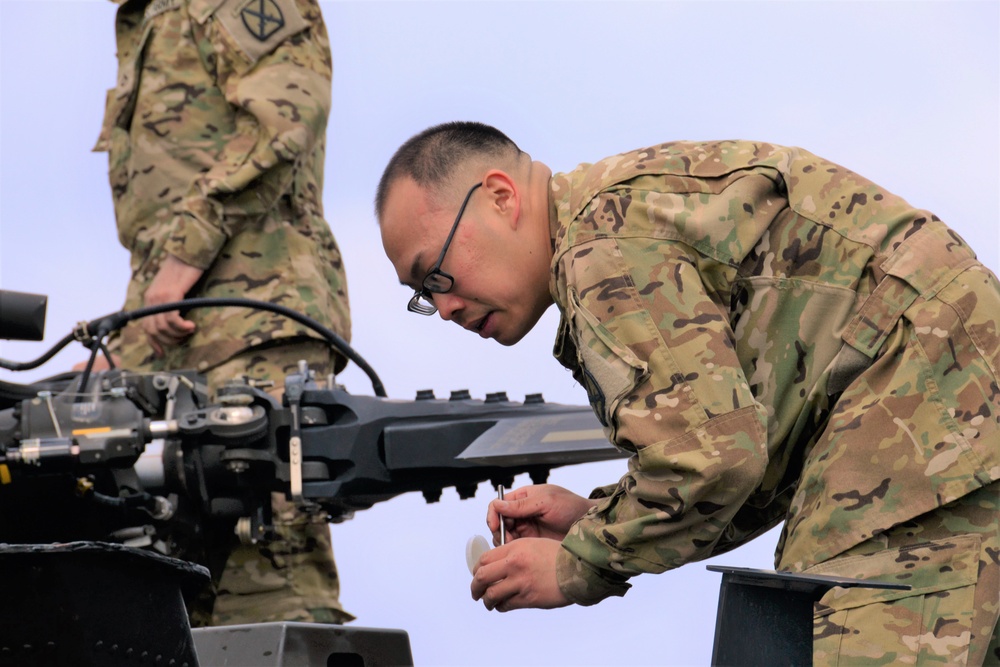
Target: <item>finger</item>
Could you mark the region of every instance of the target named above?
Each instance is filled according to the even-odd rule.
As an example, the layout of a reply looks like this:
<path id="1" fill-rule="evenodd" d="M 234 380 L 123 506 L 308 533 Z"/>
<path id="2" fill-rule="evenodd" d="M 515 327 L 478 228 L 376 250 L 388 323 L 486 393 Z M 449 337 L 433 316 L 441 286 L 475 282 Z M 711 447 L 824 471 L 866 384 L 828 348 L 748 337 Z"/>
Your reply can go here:
<path id="1" fill-rule="evenodd" d="M 495 500 L 491 501 L 492 509 L 500 515 L 507 518 L 520 519 L 536 517 L 544 514 L 546 508 L 543 500 L 537 498 L 527 497 L 525 498 L 510 500 Z"/>
<path id="2" fill-rule="evenodd" d="M 157 321 L 161 318 L 157 316 L 151 319 L 152 321 L 145 327 L 150 344 L 157 356 L 162 357 L 165 353 L 166 348 L 177 345 L 178 341 L 175 337 L 164 331 L 162 323 Z"/>
<path id="3" fill-rule="evenodd" d="M 145 318 L 142 322 L 142 328 L 148 335 L 156 337 L 162 343 L 164 328 L 165 330 L 164 317 L 162 314 L 158 314 Z"/>
<path id="4" fill-rule="evenodd" d="M 160 314 L 147 319 L 149 320 L 142 325 L 148 335 L 154 337 L 159 345 L 164 346 L 177 345 L 190 336 L 195 325 L 178 317 L 171 319 L 165 314 Z"/>
<path id="5" fill-rule="evenodd" d="M 502 612 L 520 608 L 524 605 L 518 604 L 519 588 L 512 583 L 510 579 L 504 579 L 493 584 L 486 590 L 482 598 L 485 607 L 489 610 L 496 610 Z"/>
<path id="6" fill-rule="evenodd" d="M 505 570 L 502 562 L 497 563 L 493 557 L 495 549 L 483 554 L 473 568 L 473 577 L 470 588 L 474 600 L 481 599 L 489 587 L 505 576 Z"/>
<path id="7" fill-rule="evenodd" d="M 514 519 L 504 519 L 505 535 L 506 544 L 512 542 L 524 536 L 518 526 L 528 529 L 525 524 Z M 494 547 L 501 546 L 501 537 L 498 524 L 498 526 L 492 530 L 493 544 Z"/>
<path id="8" fill-rule="evenodd" d="M 507 547 L 498 547 L 484 552 L 480 557 L 474 569 L 474 577 L 487 582 L 498 580 L 504 576 L 502 572 L 497 572 L 497 563 L 503 560 L 507 551 Z M 481 568 L 487 568 L 485 572 L 480 573 Z M 488 578 L 492 576 L 492 580 Z"/>
<path id="9" fill-rule="evenodd" d="M 163 349 L 158 342 L 155 337 L 151 334 L 147 333 L 147 340 L 154 353 L 158 357 L 163 357 Z"/>
<path id="10" fill-rule="evenodd" d="M 521 528 L 527 528 L 528 524 L 512 519 L 506 519 L 505 517 L 504 522 L 507 540 L 510 541 L 518 539 L 523 536 Z"/>
<path id="11" fill-rule="evenodd" d="M 521 608 L 524 606 L 515 604 L 512 600 L 509 599 L 497 604 L 494 608 L 494 610 L 500 613 L 504 613 L 512 610 Z"/>
<path id="12" fill-rule="evenodd" d="M 527 486 L 523 487 L 519 487 L 510 491 L 505 493 L 504 500 L 517 500 L 527 498 L 531 493 L 533 486 Z"/>
<path id="13" fill-rule="evenodd" d="M 498 531 L 500 518 L 491 501 L 488 505 L 486 521 L 489 529 L 492 533 Z"/>
<path id="14" fill-rule="evenodd" d="M 485 593 L 488 586 L 474 578 L 473 579 L 469 587 L 473 601 L 477 601 L 481 599 Z"/>
<path id="15" fill-rule="evenodd" d="M 503 500 L 495 499 L 490 502 L 490 511 L 500 516 L 507 517 L 523 518 L 526 515 L 522 506 L 523 501 L 517 500 Z"/>
<path id="16" fill-rule="evenodd" d="M 491 503 L 488 508 L 487 517 L 487 525 L 493 537 L 494 546 L 499 545 L 501 536 L 500 531 L 501 522 L 503 522 L 504 531 L 506 531 L 508 540 L 516 538 L 517 528 L 517 520 L 514 518 L 509 518 L 497 512 L 495 507 Z"/>
<path id="17" fill-rule="evenodd" d="M 164 314 L 162 326 L 162 331 L 179 339 L 186 337 L 192 333 L 195 326 L 193 322 L 183 319 L 178 312 L 172 311 Z"/>

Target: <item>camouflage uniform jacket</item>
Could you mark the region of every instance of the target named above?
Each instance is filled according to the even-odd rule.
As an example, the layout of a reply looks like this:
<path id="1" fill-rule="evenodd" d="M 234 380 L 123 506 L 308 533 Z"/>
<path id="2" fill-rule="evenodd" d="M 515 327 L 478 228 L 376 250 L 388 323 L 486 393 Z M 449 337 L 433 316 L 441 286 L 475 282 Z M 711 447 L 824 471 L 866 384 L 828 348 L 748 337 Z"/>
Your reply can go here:
<path id="1" fill-rule="evenodd" d="M 627 153 L 553 177 L 551 182 L 553 259 L 549 290 L 563 314 L 554 353 L 583 386 L 612 443 L 630 452 L 629 470 L 617 484 L 593 492 L 602 501 L 570 529 L 556 564 L 561 589 L 574 603 L 590 604 L 628 590 L 627 577 L 644 572 L 660 572 L 734 548 L 788 518 L 777 558 L 799 570 L 830 558 L 884 530 L 966 494 L 1000 476 L 1000 399 L 985 387 L 966 415 L 933 411 L 892 466 L 874 465 L 883 434 L 859 433 L 830 421 L 839 393 L 873 361 L 904 310 L 917 299 L 929 297 L 977 260 L 962 240 L 937 219 L 848 170 L 799 149 L 747 142 L 676 142 Z M 836 429 L 836 453 L 803 466 L 811 447 L 827 428 Z"/>
<path id="2" fill-rule="evenodd" d="M 132 272 L 125 309 L 141 308 L 143 294 L 168 253 L 206 272 L 189 297 L 243 297 L 272 302 L 297 310 L 346 337 L 350 327 L 345 275 L 339 250 L 322 213 L 322 190 L 326 124 L 330 106 L 332 62 L 325 26 L 316 0 L 115 0 L 121 3 L 115 20 L 119 66 L 117 86 L 108 92 L 104 124 L 95 151 L 109 151 L 109 171 L 120 242 L 130 251 Z M 119 342 L 124 367 L 209 369 L 249 347 L 309 332 L 286 318 L 262 310 L 195 309 L 185 314 L 198 328 L 187 344 L 169 349 L 166 358 L 155 360 L 143 334 L 134 322 L 124 329 Z"/>

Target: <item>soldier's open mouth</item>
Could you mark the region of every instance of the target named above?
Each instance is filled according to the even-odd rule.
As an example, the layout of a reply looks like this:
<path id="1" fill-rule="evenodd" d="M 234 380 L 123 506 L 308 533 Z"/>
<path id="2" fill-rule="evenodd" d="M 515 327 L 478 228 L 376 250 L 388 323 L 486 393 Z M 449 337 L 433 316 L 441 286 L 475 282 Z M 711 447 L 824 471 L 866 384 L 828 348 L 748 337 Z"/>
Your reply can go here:
<path id="1" fill-rule="evenodd" d="M 492 321 L 492 316 L 494 311 L 491 311 L 474 325 L 473 330 L 479 334 L 482 338 L 489 338 L 495 333 L 491 325 Z"/>

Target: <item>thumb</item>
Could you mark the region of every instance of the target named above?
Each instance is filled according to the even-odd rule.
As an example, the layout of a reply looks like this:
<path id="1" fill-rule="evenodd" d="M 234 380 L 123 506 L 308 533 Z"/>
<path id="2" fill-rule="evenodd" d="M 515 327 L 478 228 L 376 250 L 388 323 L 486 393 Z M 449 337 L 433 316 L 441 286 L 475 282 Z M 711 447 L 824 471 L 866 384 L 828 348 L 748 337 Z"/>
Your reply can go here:
<path id="1" fill-rule="evenodd" d="M 522 518 L 534 516 L 540 513 L 540 508 L 538 502 L 533 502 L 528 498 L 512 500 L 492 500 L 494 509 L 500 514 L 509 518 Z"/>

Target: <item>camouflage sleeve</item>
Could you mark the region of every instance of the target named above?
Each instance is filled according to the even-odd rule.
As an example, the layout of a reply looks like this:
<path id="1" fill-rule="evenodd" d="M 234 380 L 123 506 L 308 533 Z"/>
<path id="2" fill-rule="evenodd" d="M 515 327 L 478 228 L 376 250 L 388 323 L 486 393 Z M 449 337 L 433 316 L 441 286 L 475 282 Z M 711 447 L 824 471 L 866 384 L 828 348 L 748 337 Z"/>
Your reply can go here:
<path id="1" fill-rule="evenodd" d="M 645 572 L 661 572 L 710 555 L 738 509 L 761 480 L 767 463 L 765 410 L 753 397 L 734 350 L 734 337 L 725 312 L 706 291 L 703 272 L 711 269 L 697 252 L 677 240 L 648 237 L 598 237 L 567 252 L 561 261 L 568 288 L 566 311 L 575 335 L 582 380 L 599 417 L 616 445 L 633 452 L 627 472 L 607 497 L 570 529 L 557 565 L 561 591 L 577 604 L 592 604 L 610 595 L 623 595 L 628 577 Z M 668 211 L 653 212 L 636 197 L 626 199 L 606 192 L 588 206 L 582 215 L 613 215 L 624 219 L 624 228 L 632 216 L 671 215 Z"/>
<path id="2" fill-rule="evenodd" d="M 165 250 L 187 263 L 202 269 L 209 267 L 226 241 L 275 206 L 280 197 L 288 192 L 297 167 L 324 137 L 330 106 L 332 63 L 325 26 L 316 0 L 276 0 L 272 3 L 261 3 L 261 12 L 246 14 L 258 5 L 245 5 L 241 12 L 236 1 L 226 0 L 204 22 L 203 58 L 214 71 L 218 86 L 235 111 L 237 132 L 221 148 L 218 159 L 194 182 L 172 222 Z"/>

